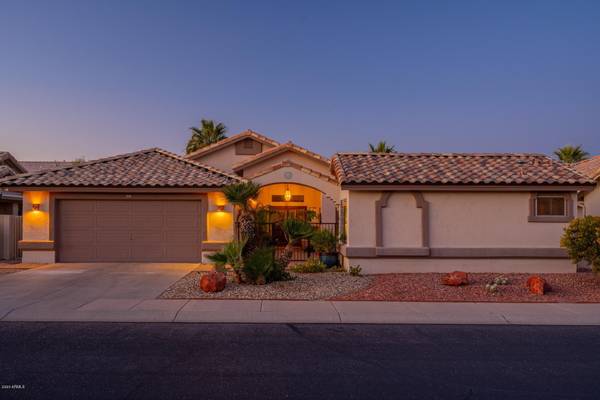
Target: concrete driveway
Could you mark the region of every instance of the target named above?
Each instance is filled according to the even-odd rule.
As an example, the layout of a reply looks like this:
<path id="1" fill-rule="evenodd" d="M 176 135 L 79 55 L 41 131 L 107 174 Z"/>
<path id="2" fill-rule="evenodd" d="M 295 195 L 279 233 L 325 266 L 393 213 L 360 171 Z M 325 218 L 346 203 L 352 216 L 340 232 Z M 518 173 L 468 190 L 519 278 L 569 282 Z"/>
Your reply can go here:
<path id="1" fill-rule="evenodd" d="M 43 320 L 54 319 L 75 320 L 85 315 L 89 318 L 93 314 L 102 319 L 104 311 L 112 313 L 117 318 L 120 311 L 126 311 L 137 307 L 144 314 L 144 305 L 148 310 L 148 314 L 161 314 L 157 307 L 178 308 L 177 300 L 162 305 L 155 298 L 172 284 L 192 270 L 199 267 L 199 264 L 113 263 L 93 263 L 87 264 L 72 263 L 68 264 L 53 264 L 20 272 L 0 276 L 0 319 L 9 320 Z M 158 305 L 152 307 L 153 302 Z"/>

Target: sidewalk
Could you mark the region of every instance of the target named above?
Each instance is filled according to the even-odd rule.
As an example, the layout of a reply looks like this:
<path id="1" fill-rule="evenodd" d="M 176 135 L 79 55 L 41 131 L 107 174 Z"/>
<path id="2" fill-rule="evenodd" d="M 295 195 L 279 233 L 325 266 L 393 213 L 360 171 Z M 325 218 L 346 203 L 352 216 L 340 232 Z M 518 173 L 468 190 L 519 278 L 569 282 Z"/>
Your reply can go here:
<path id="1" fill-rule="evenodd" d="M 483 324 L 506 325 L 514 324 L 533 325 L 600 325 L 600 304 L 578 304 L 556 303 L 549 304 L 513 303 L 425 303 L 403 302 L 327 301 L 226 300 L 197 300 L 121 299 L 100 298 L 77 308 L 63 307 L 37 302 L 0 313 L 0 321 L 50 321 L 143 322 L 205 322 L 236 323 L 334 323 L 407 324 Z"/>

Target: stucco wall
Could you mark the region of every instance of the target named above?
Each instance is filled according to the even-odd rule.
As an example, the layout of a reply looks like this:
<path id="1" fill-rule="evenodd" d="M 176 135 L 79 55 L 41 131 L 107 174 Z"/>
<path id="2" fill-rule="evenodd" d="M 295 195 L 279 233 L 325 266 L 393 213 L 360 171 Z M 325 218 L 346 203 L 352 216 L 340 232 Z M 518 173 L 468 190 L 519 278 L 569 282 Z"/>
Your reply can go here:
<path id="1" fill-rule="evenodd" d="M 267 159 L 263 160 L 256 164 L 251 165 L 244 169 L 243 174 L 244 177 L 251 177 L 273 165 L 278 164 L 284 161 L 290 161 L 301 165 L 324 174 L 330 174 L 329 165 L 318 161 L 309 156 L 296 153 L 292 151 L 286 151 L 286 152 L 279 154 Z"/>
<path id="2" fill-rule="evenodd" d="M 460 248 L 483 247 L 555 247 L 559 247 L 559 241 L 566 223 L 540 223 L 528 222 L 530 192 L 426 192 L 422 194 L 429 205 L 429 247 L 456 247 Z M 387 247 L 410 247 L 420 243 L 421 227 L 420 213 L 411 194 L 396 192 L 388 199 L 388 206 L 382 209 L 383 244 Z M 381 192 L 351 191 L 349 195 L 349 226 L 348 245 L 355 247 L 375 247 L 375 202 L 381 198 Z M 577 204 L 573 195 L 573 204 Z"/>
<path id="3" fill-rule="evenodd" d="M 48 192 L 23 192 L 23 241 L 50 241 L 50 197 Z M 22 253 L 22 262 L 27 263 L 51 263 L 55 262 L 55 251 L 25 250 Z M 40 204 L 40 210 L 33 210 L 33 204 Z"/>
<path id="4" fill-rule="evenodd" d="M 232 205 L 228 203 L 221 192 L 214 192 L 207 195 L 208 201 L 206 224 L 207 231 L 206 236 L 206 241 L 211 242 L 227 242 L 232 240 L 234 235 L 234 209 Z M 223 206 L 223 210 L 219 210 L 219 206 Z"/>
<path id="5" fill-rule="evenodd" d="M 252 156 L 253 155 L 237 155 L 235 151 L 235 143 L 234 143 L 208 154 L 193 158 L 194 160 L 214 167 L 227 172 L 232 172 L 232 166 L 243 161 Z M 273 147 L 268 144 L 263 144 L 263 151 Z"/>
<path id="6" fill-rule="evenodd" d="M 600 187 L 597 186 L 593 191 L 587 194 L 584 199 L 585 209 L 586 215 L 600 216 Z"/>

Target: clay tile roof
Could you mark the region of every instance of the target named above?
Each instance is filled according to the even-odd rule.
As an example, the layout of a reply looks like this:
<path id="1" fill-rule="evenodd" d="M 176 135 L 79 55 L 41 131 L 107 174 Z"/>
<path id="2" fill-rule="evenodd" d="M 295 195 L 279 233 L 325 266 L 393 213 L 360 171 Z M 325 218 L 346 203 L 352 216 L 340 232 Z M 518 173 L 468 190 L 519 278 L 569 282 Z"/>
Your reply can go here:
<path id="1" fill-rule="evenodd" d="M 73 165 L 35 173 L 27 173 L 0 180 L 0 187 L 101 187 L 124 188 L 187 188 L 218 187 L 242 180 L 236 176 L 179 156 L 161 149 L 154 148 L 87 162 L 78 163 Z"/>
<path id="2" fill-rule="evenodd" d="M 478 153 L 465 154 L 457 153 L 444 154 L 436 153 L 344 153 L 335 155 L 332 161 L 332 169 L 341 184 L 469 184 L 517 185 L 521 184 L 536 185 L 591 185 L 593 181 L 562 163 L 540 154 L 500 154 Z"/>
<path id="3" fill-rule="evenodd" d="M 600 155 L 598 155 L 574 164 L 573 168 L 579 172 L 593 179 L 597 179 L 600 178 Z"/>
<path id="4" fill-rule="evenodd" d="M 73 161 L 19 161 L 21 165 L 25 168 L 26 171 L 30 173 L 59 168 L 62 167 L 66 167 L 77 163 Z"/>
<path id="5" fill-rule="evenodd" d="M 185 156 L 187 158 L 196 158 L 203 155 L 210 153 L 228 145 L 235 143 L 239 141 L 247 138 L 251 138 L 263 143 L 272 145 L 273 146 L 278 146 L 280 143 L 263 135 L 249 129 L 240 133 L 199 149 Z"/>
<path id="6" fill-rule="evenodd" d="M 269 158 L 287 151 L 292 151 L 297 153 L 306 155 L 325 164 L 329 164 L 329 159 L 295 144 L 290 141 L 267 150 L 250 157 L 233 166 L 233 171 L 238 171 L 250 165 L 252 165 L 259 161 Z"/>

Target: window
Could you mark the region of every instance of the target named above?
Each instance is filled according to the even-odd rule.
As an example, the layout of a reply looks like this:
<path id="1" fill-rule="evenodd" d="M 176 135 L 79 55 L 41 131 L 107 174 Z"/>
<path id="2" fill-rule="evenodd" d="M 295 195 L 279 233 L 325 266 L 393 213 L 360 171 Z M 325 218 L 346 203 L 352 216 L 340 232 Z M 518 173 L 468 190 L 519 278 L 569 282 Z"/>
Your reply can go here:
<path id="1" fill-rule="evenodd" d="M 533 193 L 531 198 L 529 222 L 569 222 L 572 218 L 572 201 L 570 193 Z"/>
<path id="2" fill-rule="evenodd" d="M 566 204 L 566 199 L 562 196 L 542 195 L 538 195 L 536 199 L 536 216 L 565 216 Z"/>

